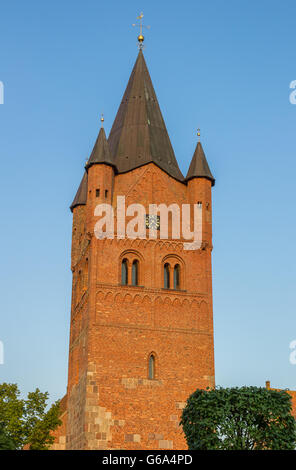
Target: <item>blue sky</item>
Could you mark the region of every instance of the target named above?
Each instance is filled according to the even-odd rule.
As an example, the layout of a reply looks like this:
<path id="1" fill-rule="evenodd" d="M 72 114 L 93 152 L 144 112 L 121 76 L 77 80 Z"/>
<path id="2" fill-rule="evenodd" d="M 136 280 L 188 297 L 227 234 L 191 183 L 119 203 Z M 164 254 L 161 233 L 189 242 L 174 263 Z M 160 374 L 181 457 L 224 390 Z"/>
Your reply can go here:
<path id="1" fill-rule="evenodd" d="M 66 388 L 71 287 L 70 255 L 71 233 L 71 213 L 68 209 L 81 178 L 85 161 L 89 155 L 98 132 L 100 111 L 105 113 L 105 129 L 109 132 L 137 54 L 136 30 L 130 26 L 142 9 L 151 28 L 146 34 L 145 56 L 181 171 L 186 174 L 196 143 L 196 127 L 201 128 L 203 146 L 216 181 L 213 191 L 213 276 L 216 382 L 222 386 L 263 385 L 268 378 L 274 386 L 296 389 L 296 366 L 289 363 L 289 342 L 296 338 L 295 295 L 295 231 L 295 140 L 296 106 L 289 102 L 290 82 L 296 79 L 295 56 L 295 2 L 290 0 L 280 3 L 273 0 L 183 1 L 113 1 L 27 1 L 2 1 L 0 36 L 0 79 L 4 84 L 4 104 L 0 105 L 1 205 L 1 313 L 0 338 L 5 348 L 5 364 L 0 366 L 0 380 L 18 383 L 24 393 L 37 387 L 50 392 L 51 400 L 63 396 Z"/>

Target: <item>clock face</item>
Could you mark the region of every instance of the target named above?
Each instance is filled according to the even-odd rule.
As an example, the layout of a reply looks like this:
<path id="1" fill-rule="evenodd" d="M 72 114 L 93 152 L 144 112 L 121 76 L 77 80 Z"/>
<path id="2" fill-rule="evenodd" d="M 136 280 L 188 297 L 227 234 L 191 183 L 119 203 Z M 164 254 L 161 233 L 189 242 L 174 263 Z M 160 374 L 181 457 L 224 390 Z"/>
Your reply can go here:
<path id="1" fill-rule="evenodd" d="M 146 225 L 146 229 L 150 229 L 159 230 L 160 228 L 160 216 L 158 215 L 146 215 L 145 217 Z"/>

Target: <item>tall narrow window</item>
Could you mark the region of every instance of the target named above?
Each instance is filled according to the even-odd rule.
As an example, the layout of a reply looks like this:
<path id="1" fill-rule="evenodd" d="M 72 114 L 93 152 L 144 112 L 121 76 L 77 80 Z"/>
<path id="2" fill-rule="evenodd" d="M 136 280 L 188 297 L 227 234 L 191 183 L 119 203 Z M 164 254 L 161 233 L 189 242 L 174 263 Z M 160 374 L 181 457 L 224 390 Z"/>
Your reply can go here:
<path id="1" fill-rule="evenodd" d="M 176 264 L 174 268 L 174 289 L 180 289 L 180 265 L 178 264 Z"/>
<path id="2" fill-rule="evenodd" d="M 155 358 L 153 354 L 152 353 L 149 357 L 149 365 L 148 378 L 150 379 L 154 379 L 155 377 Z"/>
<path id="3" fill-rule="evenodd" d="M 134 260 L 132 266 L 132 285 L 134 286 L 138 285 L 138 272 L 139 264 L 138 260 Z"/>
<path id="4" fill-rule="evenodd" d="M 87 290 L 88 286 L 88 258 L 86 258 L 85 265 L 84 264 L 83 281 L 83 289 L 86 290 Z"/>
<path id="5" fill-rule="evenodd" d="M 168 263 L 167 262 L 164 266 L 164 287 L 165 289 L 169 289 L 170 287 L 170 267 Z"/>
<path id="6" fill-rule="evenodd" d="M 76 303 L 77 305 L 79 301 L 81 296 L 82 280 L 82 274 L 81 270 L 79 270 L 78 275 L 76 286 L 76 295 L 75 297 Z"/>
<path id="7" fill-rule="evenodd" d="M 121 269 L 121 281 L 122 285 L 127 285 L 128 283 L 128 264 L 126 259 L 125 258 L 122 262 Z"/>

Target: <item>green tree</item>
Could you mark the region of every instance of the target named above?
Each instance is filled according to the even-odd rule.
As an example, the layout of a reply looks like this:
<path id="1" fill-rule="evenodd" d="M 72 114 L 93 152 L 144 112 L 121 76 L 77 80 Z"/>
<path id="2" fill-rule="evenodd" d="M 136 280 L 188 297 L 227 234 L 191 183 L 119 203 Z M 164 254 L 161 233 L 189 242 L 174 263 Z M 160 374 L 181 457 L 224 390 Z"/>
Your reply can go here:
<path id="1" fill-rule="evenodd" d="M 285 391 L 278 391 L 255 387 L 227 388 L 218 387 L 211 390 L 197 390 L 188 398 L 186 406 L 183 411 L 180 423 L 183 427 L 189 449 L 196 450 L 294 450 L 296 445 L 296 429 L 295 420 L 291 413 L 291 396 Z"/>
<path id="2" fill-rule="evenodd" d="M 3 423 L 1 423 L 0 426 L 0 450 L 15 450 L 16 448 L 14 443 L 12 440 L 5 432 Z"/>
<path id="3" fill-rule="evenodd" d="M 33 392 L 28 393 L 27 399 L 21 399 L 19 390 L 17 384 L 1 383 L 0 388 L 0 447 L 2 444 L 2 449 L 10 449 L 12 445 L 17 449 L 21 449 L 25 445 L 29 445 L 31 450 L 47 450 L 54 441 L 54 437 L 50 434 L 54 430 L 62 423 L 59 418 L 60 412 L 59 401 L 55 402 L 46 412 L 48 397 L 48 392 L 42 393 L 38 388 Z"/>

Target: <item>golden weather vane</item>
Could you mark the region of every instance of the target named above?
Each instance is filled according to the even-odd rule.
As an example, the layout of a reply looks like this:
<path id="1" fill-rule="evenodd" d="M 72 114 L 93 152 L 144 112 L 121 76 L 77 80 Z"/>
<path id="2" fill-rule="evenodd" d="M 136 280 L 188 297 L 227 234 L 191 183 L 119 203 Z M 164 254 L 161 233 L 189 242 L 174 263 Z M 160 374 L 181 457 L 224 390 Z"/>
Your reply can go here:
<path id="1" fill-rule="evenodd" d="M 105 114 L 101 113 L 100 121 L 101 123 L 101 127 L 103 127 L 104 123 L 104 115 Z"/>
<path id="2" fill-rule="evenodd" d="M 198 128 L 197 131 L 198 141 L 200 141 L 200 128 Z"/>
<path id="3" fill-rule="evenodd" d="M 150 28 L 150 26 L 145 26 L 143 23 L 143 19 L 144 15 L 142 11 L 139 16 L 138 15 L 137 20 L 139 20 L 139 22 L 132 25 L 132 26 L 141 28 L 140 29 L 140 33 L 138 37 L 139 47 L 141 50 L 143 47 L 144 38 L 143 33 L 143 28 L 151 29 Z"/>

